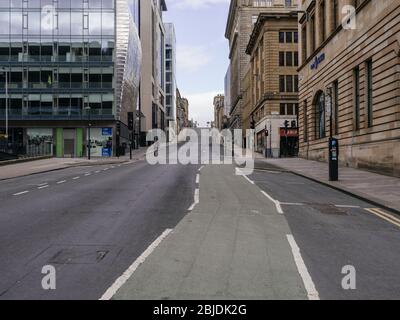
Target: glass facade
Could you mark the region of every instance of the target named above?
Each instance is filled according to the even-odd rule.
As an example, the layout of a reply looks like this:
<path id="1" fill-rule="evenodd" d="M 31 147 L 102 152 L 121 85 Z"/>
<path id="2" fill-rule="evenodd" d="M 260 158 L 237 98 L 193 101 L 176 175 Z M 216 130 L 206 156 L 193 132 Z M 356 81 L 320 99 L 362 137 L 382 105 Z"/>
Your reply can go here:
<path id="1" fill-rule="evenodd" d="M 115 116 L 114 85 L 115 29 L 115 0 L 109 0 L 1 0 L 0 5 L 0 69 L 4 66 L 9 73 L 9 111 L 10 119 L 49 119 L 79 118 L 85 116 L 84 107 L 92 107 L 91 113 L 94 118 L 111 119 Z M 6 97 L 4 88 L 5 82 L 3 77 L 0 81 L 0 117 L 5 114 Z"/>
<path id="2" fill-rule="evenodd" d="M 112 131 L 110 152 L 115 155 L 117 150 L 129 145 L 130 134 L 127 125 L 127 114 L 136 110 L 137 105 L 141 66 L 141 47 L 137 27 L 139 23 L 139 0 L 0 0 L 0 120 L 5 119 L 7 108 L 9 121 L 9 140 L 0 139 L 0 149 L 3 144 L 6 151 L 17 141 L 25 150 L 29 150 L 31 132 L 39 132 L 42 128 L 52 131 L 56 156 L 83 156 L 87 143 L 86 127 L 90 111 L 90 119 L 93 130 L 108 128 Z M 8 76 L 8 96 L 5 89 L 5 70 Z M 3 121 L 0 123 L 0 138 L 4 135 Z"/>

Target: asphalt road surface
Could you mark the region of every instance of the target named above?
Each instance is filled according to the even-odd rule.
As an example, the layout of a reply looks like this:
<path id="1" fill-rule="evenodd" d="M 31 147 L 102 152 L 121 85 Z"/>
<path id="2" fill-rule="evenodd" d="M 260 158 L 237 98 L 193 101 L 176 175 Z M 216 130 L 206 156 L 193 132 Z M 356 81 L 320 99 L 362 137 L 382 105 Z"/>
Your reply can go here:
<path id="1" fill-rule="evenodd" d="M 199 181 L 198 173 L 201 165 L 149 165 L 145 160 L 121 165 L 113 165 L 73 168 L 8 180 L 0 182 L 0 299 L 99 299 L 118 277 L 167 229 L 174 229 L 189 214 Z M 242 177 L 229 179 L 218 185 L 229 174 L 227 170 L 209 169 L 200 182 L 200 195 L 209 189 L 211 202 L 202 207 L 202 196 L 199 204 L 206 212 L 217 206 L 213 219 L 222 223 L 218 232 L 230 232 L 218 218 L 218 214 L 223 214 L 224 205 L 230 213 L 241 203 L 229 198 L 233 189 L 239 197 L 241 190 L 246 190 L 247 208 L 251 206 L 251 194 L 261 190 L 280 203 L 282 212 L 276 212 L 272 201 L 267 207 L 273 223 L 275 214 L 281 216 L 278 224 L 287 224 L 299 248 L 305 264 L 321 299 L 400 299 L 400 227 L 394 223 L 398 217 L 383 219 L 388 213 L 381 209 L 371 211 L 372 205 L 298 176 L 268 166 L 255 171 L 248 179 Z M 41 282 L 44 276 L 42 267 L 50 264 L 56 268 L 56 290 L 43 290 Z M 354 267 L 357 277 L 355 290 L 344 290 L 342 286 L 342 268 L 349 265 Z M 275 281 L 280 281 L 280 287 L 299 283 L 299 275 L 287 282 L 283 272 Z M 210 271 L 204 264 L 197 275 L 206 282 Z M 286 239 L 277 237 L 283 244 L 276 243 L 276 249 L 288 247 Z M 251 297 L 251 283 L 237 279 L 242 287 L 248 283 L 247 291 Z M 254 189 L 244 189 L 243 183 L 254 183 Z M 304 288 L 297 288 L 297 293 L 303 295 Z M 256 203 L 263 201 L 258 194 Z M 250 265 L 253 261 L 247 258 L 246 263 Z M 273 229 L 271 222 L 265 225 Z M 258 273 L 263 265 L 257 265 Z M 285 259 L 289 259 L 290 255 L 285 253 Z M 255 224 L 258 233 L 261 227 Z M 277 258 L 280 250 L 275 250 Z M 288 264 L 295 266 L 294 260 Z M 216 249 L 222 247 L 215 243 Z M 232 207 L 226 205 L 229 200 Z M 253 230 L 247 230 L 249 236 Z"/>

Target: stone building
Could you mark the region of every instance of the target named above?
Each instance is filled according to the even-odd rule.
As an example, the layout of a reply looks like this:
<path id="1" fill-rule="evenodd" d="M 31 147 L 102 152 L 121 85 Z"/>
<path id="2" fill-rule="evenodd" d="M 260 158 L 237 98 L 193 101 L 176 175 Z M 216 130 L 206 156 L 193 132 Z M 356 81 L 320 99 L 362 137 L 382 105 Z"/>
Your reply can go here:
<path id="1" fill-rule="evenodd" d="M 258 17 L 258 14 L 268 7 L 275 5 L 279 5 L 283 7 L 288 1 L 280 0 L 231 0 L 225 33 L 225 37 L 229 42 L 229 56 L 230 64 L 228 73 L 230 77 L 229 81 L 230 87 L 228 100 L 230 105 L 230 128 L 242 128 L 242 115 L 243 93 L 243 81 L 251 58 L 245 52 L 253 26 Z M 292 2 L 297 2 L 297 0 Z"/>
<path id="2" fill-rule="evenodd" d="M 220 95 L 222 94 L 216 96 L 215 95 L 213 104 L 214 106 L 214 126 L 212 127 L 218 128 L 216 129 L 221 130 L 223 129 L 224 119 L 224 95 Z"/>
<path id="3" fill-rule="evenodd" d="M 300 110 L 299 114 L 300 130 L 300 156 L 313 160 L 328 161 L 328 140 L 331 135 L 339 139 L 340 147 L 339 161 L 345 165 L 400 176 L 400 1 L 356 0 L 320 0 L 318 1 L 301 1 L 303 13 L 299 16 L 300 44 Z"/>
<path id="4" fill-rule="evenodd" d="M 243 83 L 246 88 L 243 101 L 243 122 L 246 126 L 255 129 L 255 150 L 269 157 L 297 156 L 298 146 L 298 130 L 297 125 L 298 103 L 298 75 L 297 70 L 298 64 L 298 19 L 297 8 L 288 3 L 286 7 L 276 4 L 261 12 L 256 22 L 247 47 L 246 51 L 251 57 L 249 70 Z M 250 141 L 247 135 L 245 141 Z"/>
<path id="5" fill-rule="evenodd" d="M 185 98 L 181 96 L 179 89 L 177 87 L 176 92 L 176 110 L 177 108 L 176 114 L 177 132 L 175 133 L 179 134 L 180 133 L 182 129 L 190 127 L 189 118 L 189 104 L 188 99 Z"/>

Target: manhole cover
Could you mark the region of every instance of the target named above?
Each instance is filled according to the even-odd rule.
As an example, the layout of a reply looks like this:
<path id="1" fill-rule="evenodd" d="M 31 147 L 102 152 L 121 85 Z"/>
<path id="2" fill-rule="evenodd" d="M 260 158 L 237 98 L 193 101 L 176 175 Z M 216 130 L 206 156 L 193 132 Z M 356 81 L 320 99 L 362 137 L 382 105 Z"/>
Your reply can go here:
<path id="1" fill-rule="evenodd" d="M 331 204 L 311 203 L 306 203 L 308 206 L 320 212 L 325 214 L 338 215 L 347 215 L 347 213 L 343 210 L 340 208 L 336 207 L 336 206 Z"/>

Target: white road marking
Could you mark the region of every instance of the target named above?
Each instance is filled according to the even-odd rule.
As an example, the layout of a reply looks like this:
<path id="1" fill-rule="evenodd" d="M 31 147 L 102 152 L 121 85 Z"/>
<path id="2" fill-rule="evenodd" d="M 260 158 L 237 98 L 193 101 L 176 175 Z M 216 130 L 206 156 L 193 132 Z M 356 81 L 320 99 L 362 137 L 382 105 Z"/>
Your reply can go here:
<path id="1" fill-rule="evenodd" d="M 316 289 L 312 279 L 305 264 L 300 252 L 300 249 L 297 244 L 293 236 L 294 235 L 287 235 L 287 239 L 291 248 L 294 259 L 299 273 L 303 281 L 308 297 L 309 300 L 320 300 L 318 291 Z"/>
<path id="2" fill-rule="evenodd" d="M 171 233 L 172 229 L 167 229 L 143 252 L 133 263 L 111 286 L 102 296 L 99 300 L 110 300 L 117 292 L 126 282 L 133 274 L 141 264 L 145 262 L 145 261 L 150 255 L 165 238 Z"/>
<path id="3" fill-rule="evenodd" d="M 198 169 L 198 171 L 202 171 L 202 170 L 205 166 L 204 165 L 202 166 Z"/>
<path id="4" fill-rule="evenodd" d="M 47 183 L 42 183 L 37 185 L 39 186 L 37 187 L 43 186 L 49 184 Z"/>
<path id="5" fill-rule="evenodd" d="M 294 206 L 304 206 L 304 204 L 302 203 L 296 203 L 284 202 L 280 202 L 281 205 Z"/>
<path id="6" fill-rule="evenodd" d="M 254 185 L 256 183 L 254 181 L 250 180 L 247 176 L 243 174 L 242 176 L 250 183 Z"/>
<path id="7" fill-rule="evenodd" d="M 109 168 L 105 168 L 105 169 L 102 170 L 105 171 L 109 170 Z"/>
<path id="8" fill-rule="evenodd" d="M 360 206 L 348 205 L 335 205 L 335 207 L 340 208 L 360 208 Z"/>
<path id="9" fill-rule="evenodd" d="M 96 171 L 94 172 L 96 173 L 100 173 L 100 170 Z"/>
<path id="10" fill-rule="evenodd" d="M 194 208 L 199 202 L 199 190 L 197 187 L 195 190 L 194 198 L 194 202 L 188 209 L 188 211 L 192 211 Z"/>
<path id="11" fill-rule="evenodd" d="M 77 177 L 72 178 L 72 180 L 77 180 L 81 178 L 79 176 Z"/>
<path id="12" fill-rule="evenodd" d="M 66 180 L 62 180 L 62 181 L 57 182 L 57 184 L 62 184 L 66 182 Z"/>
<path id="13" fill-rule="evenodd" d="M 283 214 L 284 213 L 282 209 L 281 204 L 278 200 L 273 199 L 270 195 L 265 192 L 266 191 L 261 190 L 261 193 L 265 196 L 271 201 L 274 203 L 279 214 Z"/>
<path id="14" fill-rule="evenodd" d="M 200 175 L 198 173 L 196 176 L 196 184 L 199 184 L 200 179 Z"/>
<path id="15" fill-rule="evenodd" d="M 49 186 L 50 185 L 45 185 L 37 188 L 40 190 L 41 189 L 48 188 Z"/>
<path id="16" fill-rule="evenodd" d="M 29 191 L 24 191 L 22 192 L 21 192 L 13 194 L 13 196 L 17 196 L 29 193 Z"/>
<path id="17" fill-rule="evenodd" d="M 86 173 L 85 176 L 90 176 L 92 174 L 90 173 Z"/>

